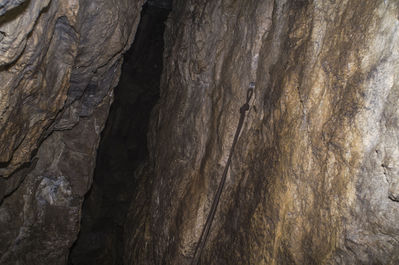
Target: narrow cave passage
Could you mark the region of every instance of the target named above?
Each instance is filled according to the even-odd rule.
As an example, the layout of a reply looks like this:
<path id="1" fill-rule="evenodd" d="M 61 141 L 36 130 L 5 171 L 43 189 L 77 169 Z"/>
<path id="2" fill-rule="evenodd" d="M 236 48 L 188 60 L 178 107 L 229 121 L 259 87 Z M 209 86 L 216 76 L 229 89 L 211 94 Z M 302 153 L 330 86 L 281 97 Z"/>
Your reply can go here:
<path id="1" fill-rule="evenodd" d="M 106 126 L 103 132 L 98 152 L 92 188 L 86 196 L 82 209 L 81 230 L 78 238 L 71 250 L 68 261 L 70 265 L 107 264 L 119 265 L 123 263 L 123 228 L 127 211 L 130 204 L 131 196 L 134 192 L 137 181 L 134 177 L 134 172 L 140 164 L 146 160 L 148 156 L 146 135 L 150 114 L 159 97 L 159 87 L 162 68 L 163 43 L 164 23 L 171 9 L 170 1 L 148 1 L 143 7 L 141 18 L 133 45 L 125 55 L 122 72 L 118 86 L 115 90 L 115 99 L 110 111 Z"/>

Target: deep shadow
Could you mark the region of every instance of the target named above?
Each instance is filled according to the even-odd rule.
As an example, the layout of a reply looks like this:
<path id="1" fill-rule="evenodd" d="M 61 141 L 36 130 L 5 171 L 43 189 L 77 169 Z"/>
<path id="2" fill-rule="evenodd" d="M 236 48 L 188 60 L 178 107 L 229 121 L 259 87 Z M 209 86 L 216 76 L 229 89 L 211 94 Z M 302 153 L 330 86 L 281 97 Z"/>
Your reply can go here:
<path id="1" fill-rule="evenodd" d="M 69 256 L 69 265 L 75 265 L 106 264 L 123 265 L 123 228 L 131 197 L 135 190 L 137 181 L 133 174 L 136 168 L 148 158 L 147 141 L 147 131 L 150 114 L 159 97 L 159 87 L 162 68 L 164 22 L 169 14 L 169 9 L 157 7 L 153 5 L 144 5 L 141 20 L 137 31 L 135 40 L 131 49 L 126 53 L 119 84 L 115 91 L 115 97 L 106 126 L 103 132 L 98 153 L 93 185 L 84 202 L 82 211 L 81 230 L 78 239 L 73 247 Z"/>
<path id="2" fill-rule="evenodd" d="M 0 9 L 0 26 L 1 26 L 6 23 L 8 23 L 14 20 L 20 16 L 25 12 L 29 5 L 31 1 L 29 0 L 25 0 L 21 1 L 13 1 L 5 3 L 5 6 L 2 5 Z"/>

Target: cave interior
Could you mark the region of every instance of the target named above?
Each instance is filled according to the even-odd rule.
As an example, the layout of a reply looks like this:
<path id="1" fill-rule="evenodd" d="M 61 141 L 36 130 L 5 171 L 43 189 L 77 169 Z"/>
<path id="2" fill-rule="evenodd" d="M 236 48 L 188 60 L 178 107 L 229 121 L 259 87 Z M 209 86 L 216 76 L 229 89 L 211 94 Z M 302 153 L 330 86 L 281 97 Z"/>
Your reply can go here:
<path id="1" fill-rule="evenodd" d="M 399 65 L 399 5 L 397 0 L 358 0 L 342 1 L 320 0 L 192 0 L 127 0 L 0 0 L 0 265 L 174 265 L 267 264 L 286 265 L 305 264 L 354 265 L 399 264 Z"/>
<path id="2" fill-rule="evenodd" d="M 164 0 L 150 0 L 144 4 L 141 14 L 141 18 L 134 41 L 131 47 L 125 54 L 119 83 L 114 92 L 114 98 L 105 127 L 102 134 L 97 156 L 92 187 L 86 195 L 82 208 L 81 229 L 77 240 L 71 249 L 68 261 L 70 265 L 101 264 L 123 264 L 124 223 L 129 206 L 137 188 L 134 171 L 148 159 L 147 140 L 147 131 L 151 111 L 159 98 L 159 89 L 162 70 L 165 21 L 172 8 L 172 1 Z"/>

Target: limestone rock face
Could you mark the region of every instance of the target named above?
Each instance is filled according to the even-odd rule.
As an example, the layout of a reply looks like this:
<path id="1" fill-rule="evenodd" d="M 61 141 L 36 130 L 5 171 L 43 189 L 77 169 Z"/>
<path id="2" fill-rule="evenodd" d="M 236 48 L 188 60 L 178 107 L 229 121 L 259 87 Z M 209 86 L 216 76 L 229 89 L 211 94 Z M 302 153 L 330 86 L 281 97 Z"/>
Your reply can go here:
<path id="1" fill-rule="evenodd" d="M 399 264 L 399 256 L 399 101 L 399 4 L 395 0 L 291 1 L 175 0 L 165 34 L 166 42 L 160 100 L 153 115 L 149 138 L 150 162 L 140 173 L 142 178 L 131 205 L 126 225 L 125 264 L 189 264 L 226 162 L 239 117 L 239 109 L 245 100 L 248 85 L 252 81 L 256 82 L 255 94 L 235 152 L 221 201 L 200 264 Z"/>
<path id="2" fill-rule="evenodd" d="M 67 265 L 109 264 L 122 265 L 124 253 L 123 240 L 125 236 L 123 228 L 133 192 L 136 188 L 135 170 L 148 159 L 147 140 L 148 123 L 152 109 L 159 96 L 159 86 L 162 69 L 163 41 L 164 22 L 170 10 L 147 4 L 142 7 L 140 22 L 132 46 L 124 56 L 120 80 L 114 94 L 114 101 L 109 113 L 109 117 L 103 130 L 97 156 L 92 186 L 90 192 L 86 194 L 82 209 L 81 222 L 79 235 L 70 252 Z"/>
<path id="3" fill-rule="evenodd" d="M 112 99 L 112 90 L 118 82 L 122 54 L 132 43 L 143 1 L 69 0 L 45 0 L 41 1 L 1 0 L 0 7 L 0 175 L 0 264 L 65 264 L 69 250 L 79 231 L 80 211 L 83 198 L 91 184 L 98 142 Z"/>
<path id="4" fill-rule="evenodd" d="M 149 159 L 135 173 L 135 187 L 124 198 L 132 197 L 124 229 L 124 264 L 189 264 L 191 260 L 229 154 L 239 117 L 239 110 L 245 101 L 249 82 L 256 82 L 255 92 L 233 157 L 226 184 L 200 264 L 399 264 L 399 74 L 399 3 L 395 0 L 344 0 L 340 1 L 290 0 L 174 0 L 172 13 L 167 21 L 160 100 L 152 114 L 148 137 Z M 0 264 L 66 264 L 69 250 L 78 235 L 83 197 L 91 186 L 97 148 L 119 76 L 122 55 L 133 41 L 143 0 L 130 1 L 126 0 L 0 0 Z M 161 8 L 170 8 L 170 0 L 148 0 L 148 4 Z"/>

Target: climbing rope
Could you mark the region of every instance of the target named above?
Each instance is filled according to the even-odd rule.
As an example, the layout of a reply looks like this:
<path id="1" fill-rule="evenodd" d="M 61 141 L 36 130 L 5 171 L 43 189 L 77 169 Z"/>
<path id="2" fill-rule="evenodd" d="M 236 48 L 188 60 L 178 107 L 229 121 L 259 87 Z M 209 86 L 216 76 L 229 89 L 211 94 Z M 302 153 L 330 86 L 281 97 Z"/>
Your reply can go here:
<path id="1" fill-rule="evenodd" d="M 235 146 L 238 140 L 244 121 L 246 113 L 249 109 L 249 103 L 254 91 L 255 83 L 251 82 L 248 89 L 247 94 L 246 102 L 240 109 L 240 117 L 239 121 L 232 145 L 230 151 L 228 159 L 226 164 L 216 193 L 213 200 L 212 205 L 205 224 L 201 233 L 201 235 L 196 247 L 193 259 L 192 260 L 191 265 L 198 265 L 200 260 L 201 254 L 206 243 L 210 230 L 219 202 L 222 191 L 225 184 L 226 179 L 232 156 L 234 152 Z"/>

